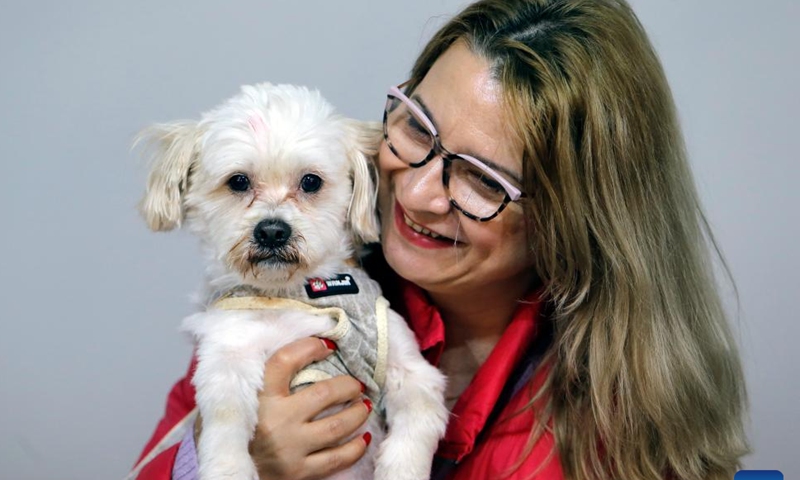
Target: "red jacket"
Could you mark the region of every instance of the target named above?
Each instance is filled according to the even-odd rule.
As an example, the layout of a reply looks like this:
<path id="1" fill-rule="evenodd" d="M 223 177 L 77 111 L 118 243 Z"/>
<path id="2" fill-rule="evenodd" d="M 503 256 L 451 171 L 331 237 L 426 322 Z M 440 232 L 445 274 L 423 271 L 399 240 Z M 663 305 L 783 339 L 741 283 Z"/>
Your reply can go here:
<path id="1" fill-rule="evenodd" d="M 531 395 L 544 379 L 544 371 L 530 378 L 539 353 L 547 343 L 548 329 L 540 311 L 541 303 L 535 291 L 520 304 L 504 334 L 453 408 L 445 437 L 439 445 L 432 478 L 446 480 L 491 479 L 520 479 L 559 480 L 563 478 L 552 434 L 546 433 L 539 439 L 525 459 L 521 461 L 535 416 L 530 408 L 523 410 Z M 438 311 L 429 302 L 425 293 L 414 285 L 391 278 L 379 278 L 394 308 L 406 318 L 415 334 L 425 357 L 434 365 L 438 364 L 444 345 L 444 326 Z M 194 396 L 195 392 L 190 380 L 195 364 L 194 358 L 186 376 L 176 383 L 168 396 L 165 414 L 139 459 L 144 458 L 157 442 L 195 407 Z M 139 480 L 170 480 L 173 465 L 178 448 L 177 444 L 157 456 L 144 467 L 138 476 Z M 530 475 L 538 470 L 536 477 Z"/>

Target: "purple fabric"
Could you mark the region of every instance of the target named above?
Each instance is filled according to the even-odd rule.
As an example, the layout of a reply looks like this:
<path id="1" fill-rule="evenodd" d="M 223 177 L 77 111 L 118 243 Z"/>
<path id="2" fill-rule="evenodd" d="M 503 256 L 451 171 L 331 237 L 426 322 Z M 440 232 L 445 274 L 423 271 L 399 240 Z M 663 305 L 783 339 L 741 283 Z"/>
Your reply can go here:
<path id="1" fill-rule="evenodd" d="M 199 480 L 198 460 L 194 438 L 194 433 L 191 427 L 187 432 L 182 441 L 178 450 L 172 472 L 172 480 Z"/>

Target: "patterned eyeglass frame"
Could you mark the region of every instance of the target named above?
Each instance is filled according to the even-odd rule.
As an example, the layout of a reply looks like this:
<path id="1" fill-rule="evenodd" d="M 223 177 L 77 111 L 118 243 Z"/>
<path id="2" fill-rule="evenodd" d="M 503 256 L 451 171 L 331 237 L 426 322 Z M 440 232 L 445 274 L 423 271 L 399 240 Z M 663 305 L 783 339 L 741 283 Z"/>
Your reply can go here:
<path id="1" fill-rule="evenodd" d="M 386 97 L 394 97 L 398 99 L 414 112 L 433 136 L 433 145 L 429 153 L 422 161 L 415 163 L 406 163 L 413 168 L 418 168 L 424 166 L 437 156 L 441 157 L 444 162 L 442 176 L 442 181 L 448 196 L 450 204 L 467 217 L 478 222 L 486 222 L 500 214 L 511 201 L 515 201 L 528 196 L 509 182 L 498 173 L 481 161 L 469 155 L 452 153 L 443 147 L 438 132 L 429 118 L 420 108 L 401 91 L 410 81 L 407 81 L 399 85 L 390 87 Z M 454 158 L 466 161 L 478 168 L 502 186 L 506 193 L 503 200 L 496 211 L 492 215 L 485 217 L 479 217 L 465 210 L 453 199 L 449 186 L 449 168 Z M 400 158 L 400 156 L 390 141 L 388 133 L 388 111 L 385 107 L 383 118 L 383 133 L 384 139 L 394 155 Z"/>

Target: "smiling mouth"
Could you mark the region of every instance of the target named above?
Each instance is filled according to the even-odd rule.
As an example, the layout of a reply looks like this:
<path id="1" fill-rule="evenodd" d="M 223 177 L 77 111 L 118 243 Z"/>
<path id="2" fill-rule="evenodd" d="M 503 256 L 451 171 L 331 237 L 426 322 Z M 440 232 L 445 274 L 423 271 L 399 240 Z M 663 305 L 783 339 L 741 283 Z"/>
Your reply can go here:
<path id="1" fill-rule="evenodd" d="M 456 241 L 448 237 L 443 236 L 428 229 L 414 222 L 404 212 L 402 213 L 404 222 L 406 225 L 417 233 L 439 241 L 456 242 Z"/>
<path id="2" fill-rule="evenodd" d="M 430 237 L 434 239 L 439 239 L 446 238 L 414 222 L 404 213 L 403 214 L 404 222 L 412 229 L 416 232 Z"/>

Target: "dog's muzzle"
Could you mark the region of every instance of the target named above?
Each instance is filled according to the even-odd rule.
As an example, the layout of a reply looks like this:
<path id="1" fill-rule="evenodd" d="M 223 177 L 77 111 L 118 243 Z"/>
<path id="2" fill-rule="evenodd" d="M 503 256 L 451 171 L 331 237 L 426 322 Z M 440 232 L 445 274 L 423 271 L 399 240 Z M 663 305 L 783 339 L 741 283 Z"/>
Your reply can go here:
<path id="1" fill-rule="evenodd" d="M 292 232 L 290 225 L 283 221 L 278 219 L 265 219 L 258 223 L 254 230 L 254 238 L 258 246 L 266 250 L 276 250 L 282 248 L 288 241 L 291 236 Z"/>
<path id="2" fill-rule="evenodd" d="M 291 226 L 283 220 L 277 219 L 264 219 L 255 226 L 253 233 L 252 249 L 248 257 L 249 262 L 254 265 L 265 262 L 274 267 L 290 264 L 294 265 L 302 262 L 302 258 L 296 244 L 297 238 L 293 238 L 293 232 Z"/>

